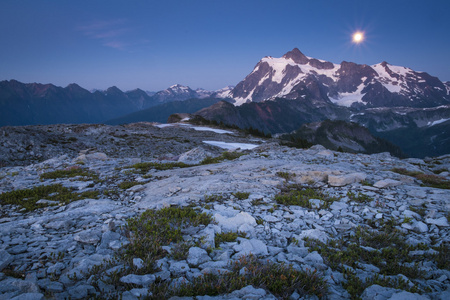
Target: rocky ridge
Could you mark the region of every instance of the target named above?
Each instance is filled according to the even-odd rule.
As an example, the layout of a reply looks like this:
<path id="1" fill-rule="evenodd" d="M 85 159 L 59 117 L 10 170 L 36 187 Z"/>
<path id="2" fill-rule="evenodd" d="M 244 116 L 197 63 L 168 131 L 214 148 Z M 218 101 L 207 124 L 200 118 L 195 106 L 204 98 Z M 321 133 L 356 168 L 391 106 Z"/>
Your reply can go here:
<path id="1" fill-rule="evenodd" d="M 327 287 L 322 296 L 328 299 L 346 299 L 356 295 L 366 299 L 405 299 L 449 299 L 450 275 L 448 260 L 450 196 L 448 190 L 424 185 L 426 179 L 437 172 L 444 183 L 450 180 L 450 155 L 430 159 L 398 159 L 384 153 L 370 155 L 339 153 L 317 146 L 307 149 L 292 149 L 258 139 L 259 146 L 251 150 L 236 150 L 239 154 L 227 160 L 198 165 L 205 157 L 218 155 L 222 150 L 198 143 L 186 143 L 190 149 L 161 161 L 150 155 L 139 157 L 139 151 L 114 149 L 110 151 L 99 143 L 112 133 L 96 131 L 95 136 L 100 137 L 95 151 L 74 146 L 71 152 L 31 164 L 25 160 L 22 166 L 5 166 L 0 169 L 0 194 L 41 186 L 60 184 L 79 193 L 98 191 L 98 197 L 63 203 L 58 200 L 40 199 L 44 207 L 32 211 L 2 202 L 0 224 L 0 299 L 82 299 L 92 297 L 104 298 L 121 296 L 124 300 L 156 296 L 155 284 L 169 284 L 172 290 L 205 274 L 228 274 L 233 271 L 230 263 L 252 254 L 262 261 L 290 264 L 298 271 L 315 270 L 315 275 L 327 281 Z M 126 230 L 129 218 L 137 217 L 145 211 L 168 207 L 188 205 L 214 217 L 215 223 L 187 228 L 183 232 L 183 240 L 200 242 L 188 249 L 187 256 L 177 260 L 169 256 L 157 260 L 158 272 L 142 274 L 138 271 L 146 257 L 133 257 L 131 267 L 122 261 L 111 260 L 115 254 L 126 249 L 132 238 Z M 214 297 L 187 297 L 182 299 L 275 299 L 275 293 L 262 287 L 249 285 Z M 160 135 L 139 140 L 143 148 L 153 139 L 163 143 L 162 137 L 174 135 L 188 139 L 208 132 L 170 126 L 155 129 Z M 162 170 L 155 168 L 137 171 L 133 166 L 146 160 L 171 165 L 174 160 L 194 165 Z M 68 178 L 42 176 L 53 171 L 81 169 L 97 176 L 79 176 Z M 319 192 L 294 205 L 288 203 L 285 196 L 302 192 L 306 188 Z M 243 237 L 216 245 L 216 236 L 225 232 L 241 232 Z M 244 142 L 238 134 L 212 132 L 228 142 Z M 367 234 L 389 240 L 386 245 L 371 244 Z M 119 269 L 129 270 L 118 279 L 115 285 L 110 282 Z M 301 290 L 296 290 L 287 296 L 297 300 L 304 296 Z M 162 246 L 169 253 L 174 252 L 174 243 Z M 393 247 L 403 248 L 392 254 L 398 261 L 382 254 L 394 252 Z M 126 188 L 118 187 L 125 182 L 133 182 L 133 186 Z M 385 266 L 397 263 L 398 269 L 391 270 Z M 356 293 L 350 288 L 356 286 L 364 288 Z M 239 273 L 244 278 L 247 272 L 244 267 Z M 153 125 L 145 124 L 147 131 Z M 429 177 L 417 177 L 418 173 Z M 371 260 L 377 256 L 381 261 Z"/>

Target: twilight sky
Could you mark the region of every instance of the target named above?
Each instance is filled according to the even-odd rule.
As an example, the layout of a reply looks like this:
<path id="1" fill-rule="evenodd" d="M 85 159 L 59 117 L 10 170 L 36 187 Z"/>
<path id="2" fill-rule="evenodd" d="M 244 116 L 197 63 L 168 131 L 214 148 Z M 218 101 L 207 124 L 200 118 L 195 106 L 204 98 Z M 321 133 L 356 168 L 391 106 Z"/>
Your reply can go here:
<path id="1" fill-rule="evenodd" d="M 150 91 L 158 91 L 177 83 L 196 88 L 214 90 L 230 85 L 235 85 L 248 74 L 263 56 L 279 57 L 296 47 L 308 56 L 339 63 L 344 60 L 371 65 L 385 60 L 391 64 L 409 67 L 417 71 L 425 71 L 444 81 L 450 81 L 450 0 L 359 0 L 355 1 L 339 0 L 225 0 L 107 0 L 57 0 L 1 0 L 0 7 L 0 80 L 16 79 L 22 82 L 52 83 L 64 87 L 71 83 L 76 83 L 87 89 L 105 89 L 114 85 L 125 91 L 138 88 Z M 352 34 L 358 30 L 365 32 L 365 40 L 359 44 L 352 43 Z"/>

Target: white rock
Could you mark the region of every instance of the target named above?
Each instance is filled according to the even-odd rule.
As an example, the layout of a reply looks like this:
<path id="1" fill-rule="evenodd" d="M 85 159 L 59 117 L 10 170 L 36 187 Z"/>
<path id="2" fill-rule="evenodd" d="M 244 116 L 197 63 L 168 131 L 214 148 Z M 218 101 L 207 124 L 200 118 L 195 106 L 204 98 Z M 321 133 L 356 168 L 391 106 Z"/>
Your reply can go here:
<path id="1" fill-rule="evenodd" d="M 334 157 L 334 153 L 332 151 L 328 150 L 323 150 L 319 152 L 318 151 L 317 155 L 329 158 L 332 157 Z"/>
<path id="2" fill-rule="evenodd" d="M 45 299 L 43 294 L 39 293 L 24 293 L 12 298 L 9 299 L 12 300 L 41 300 Z"/>
<path id="3" fill-rule="evenodd" d="M 361 299 L 366 300 L 374 300 L 372 299 L 383 300 L 388 299 L 395 293 L 401 291 L 396 289 L 384 287 L 377 285 L 372 285 L 367 288 L 364 291 L 361 296 Z"/>
<path id="4" fill-rule="evenodd" d="M 442 217 L 437 219 L 427 218 L 425 221 L 427 224 L 440 226 L 441 227 L 448 227 L 449 225 L 449 224 L 446 217 Z"/>
<path id="5" fill-rule="evenodd" d="M 88 231 L 83 231 L 78 233 L 74 235 L 74 240 L 82 243 L 93 244 L 97 244 L 100 240 L 99 233 L 91 230 L 86 230 Z"/>
<path id="6" fill-rule="evenodd" d="M 185 274 L 190 269 L 188 265 L 185 261 L 180 261 L 176 262 L 170 262 L 170 266 L 169 269 L 171 273 L 175 276 L 180 276 L 178 275 Z"/>
<path id="7" fill-rule="evenodd" d="M 189 253 L 187 259 L 188 264 L 192 266 L 197 266 L 206 262 L 210 261 L 211 259 L 208 255 L 207 251 L 198 247 L 192 247 L 189 249 Z"/>
<path id="8" fill-rule="evenodd" d="M 245 212 L 241 212 L 236 215 L 236 216 L 228 218 L 229 217 L 225 217 L 220 214 L 216 213 L 214 216 L 215 220 L 224 231 L 238 231 L 239 227 L 242 225 L 247 224 L 253 226 L 257 226 L 255 218 L 250 215 L 249 213 Z"/>
<path id="9" fill-rule="evenodd" d="M 6 267 L 12 262 L 13 258 L 13 256 L 8 253 L 8 252 L 4 250 L 0 250 L 0 271 L 4 269 Z"/>
<path id="10" fill-rule="evenodd" d="M 417 221 L 412 224 L 413 230 L 419 233 L 423 233 L 428 232 L 428 226 L 424 223 L 420 221 Z"/>
<path id="11" fill-rule="evenodd" d="M 326 233 L 320 230 L 316 229 L 308 229 L 310 230 L 305 230 L 300 233 L 299 238 L 302 239 L 306 238 L 315 239 L 320 241 L 324 243 L 326 243 L 329 237 L 328 236 Z"/>
<path id="12" fill-rule="evenodd" d="M 133 265 L 138 269 L 140 269 L 144 267 L 144 261 L 140 258 L 133 258 Z"/>
<path id="13" fill-rule="evenodd" d="M 108 159 L 108 157 L 105 153 L 97 152 L 95 153 L 85 155 L 87 156 L 85 157 L 89 160 L 101 160 L 103 161 Z"/>
<path id="14" fill-rule="evenodd" d="M 307 262 L 313 264 L 321 264 L 323 263 L 323 259 L 320 254 L 316 251 L 314 251 L 305 256 L 304 259 Z"/>
<path id="15" fill-rule="evenodd" d="M 373 186 L 377 188 L 383 188 L 390 187 L 394 187 L 402 184 L 402 182 L 400 181 L 395 180 L 391 179 L 386 179 L 378 181 L 373 185 Z"/>
<path id="16" fill-rule="evenodd" d="M 421 295 L 417 293 L 411 293 L 406 291 L 402 291 L 392 295 L 388 300 L 429 300 L 429 298 L 425 296 Z"/>
<path id="17" fill-rule="evenodd" d="M 403 213 L 402 213 L 405 218 L 414 218 L 418 220 L 422 219 L 421 218 L 421 217 L 418 213 L 408 210 L 404 210 Z"/>
<path id="18" fill-rule="evenodd" d="M 345 202 L 336 201 L 334 202 L 330 205 L 330 209 L 333 210 L 341 210 L 346 209 L 348 208 L 348 204 L 344 203 Z"/>
<path id="19" fill-rule="evenodd" d="M 145 189 L 145 186 L 143 185 L 135 185 L 127 189 L 128 192 L 137 192 L 141 191 Z"/>
<path id="20" fill-rule="evenodd" d="M 276 299 L 271 295 L 269 295 L 273 297 L 269 297 L 269 296 L 265 290 L 261 288 L 254 288 L 254 287 L 250 285 L 238 290 L 234 291 L 231 293 L 227 295 L 227 299 L 236 299 L 234 298 L 241 299 Z"/>
<path id="21" fill-rule="evenodd" d="M 280 220 L 276 217 L 271 215 L 264 215 L 262 218 L 267 222 L 269 222 L 274 223 L 279 221 Z"/>
<path id="22" fill-rule="evenodd" d="M 142 275 L 130 274 L 120 278 L 120 282 L 125 283 L 131 284 L 135 284 L 141 286 L 148 286 L 154 282 L 156 278 L 154 275 L 150 274 Z"/>
<path id="23" fill-rule="evenodd" d="M 366 179 L 367 175 L 364 173 L 350 173 L 352 174 L 340 175 L 329 175 L 328 178 L 328 184 L 332 186 L 344 186 L 346 185 L 355 183 L 360 182 Z"/>
<path id="24" fill-rule="evenodd" d="M 309 199 L 309 203 L 310 203 L 312 208 L 316 208 L 316 209 L 320 208 L 323 204 L 323 201 L 318 199 Z"/>
<path id="25" fill-rule="evenodd" d="M 241 239 L 241 240 L 240 244 L 234 246 L 233 249 L 237 252 L 236 256 L 239 257 L 247 255 L 252 254 L 259 256 L 261 255 L 263 256 L 267 256 L 268 254 L 268 250 L 266 245 L 263 241 L 256 239 L 246 240 L 248 239 Z"/>

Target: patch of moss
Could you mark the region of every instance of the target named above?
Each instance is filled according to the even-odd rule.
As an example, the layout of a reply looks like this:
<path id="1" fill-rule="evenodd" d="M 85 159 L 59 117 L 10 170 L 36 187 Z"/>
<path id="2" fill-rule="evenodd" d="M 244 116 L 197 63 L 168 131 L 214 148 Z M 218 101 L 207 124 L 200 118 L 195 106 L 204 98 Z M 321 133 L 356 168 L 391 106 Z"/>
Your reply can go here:
<path id="1" fill-rule="evenodd" d="M 247 236 L 248 235 L 244 232 L 239 231 L 237 232 L 228 232 L 216 233 L 214 238 L 216 247 L 218 247 L 221 243 L 226 242 L 235 242 L 238 237 L 246 238 Z"/>
<path id="2" fill-rule="evenodd" d="M 225 199 L 225 197 L 223 195 L 219 194 L 213 194 L 211 195 L 205 195 L 204 200 L 206 203 L 210 203 L 215 202 L 222 203 Z"/>
<path id="3" fill-rule="evenodd" d="M 97 174 L 88 170 L 84 168 L 74 167 L 75 168 L 70 168 L 62 170 L 57 170 L 41 174 L 39 178 L 43 180 L 48 179 L 69 178 L 77 177 L 81 177 L 81 180 L 86 181 L 92 180 L 97 181 L 99 178 Z"/>
<path id="4" fill-rule="evenodd" d="M 128 169 L 134 169 L 135 172 L 142 174 L 146 174 L 149 170 L 153 169 L 158 170 L 168 170 L 176 168 L 185 168 L 193 166 L 193 165 L 182 163 L 184 162 L 171 162 L 167 163 L 147 162 L 141 162 L 143 163 L 139 163 L 129 166 L 123 168 Z"/>
<path id="5" fill-rule="evenodd" d="M 289 205 L 296 205 L 311 209 L 313 208 L 309 200 L 312 199 L 318 199 L 323 201 L 323 205 L 319 209 L 330 207 L 331 203 L 337 200 L 335 197 L 332 197 L 318 189 L 306 187 L 304 187 L 297 185 L 290 185 L 281 188 L 281 192 L 275 196 L 275 200 L 278 204 Z"/>
<path id="6" fill-rule="evenodd" d="M 97 191 L 88 191 L 81 193 L 76 193 L 73 189 L 62 186 L 62 184 L 55 184 L 53 185 L 49 185 L 37 186 L 31 189 L 18 190 L 0 194 L 0 202 L 2 205 L 7 204 L 17 205 L 22 207 L 29 211 L 48 206 L 52 204 L 41 203 L 37 204 L 40 199 L 44 199 L 54 201 L 58 201 L 62 204 L 67 204 L 70 202 L 82 199 L 90 198 L 94 199 L 98 198 L 99 192 Z"/>
<path id="7" fill-rule="evenodd" d="M 227 152 L 223 152 L 220 156 L 216 157 L 207 157 L 200 162 L 200 165 L 204 165 L 211 164 L 219 163 L 226 160 L 233 160 L 245 155 L 245 153 L 237 152 L 231 152 L 225 151 Z"/>
<path id="8" fill-rule="evenodd" d="M 277 171 L 275 175 L 284 179 L 287 181 L 296 176 L 294 175 L 296 174 L 292 173 L 279 171 L 278 173 Z"/>
<path id="9" fill-rule="evenodd" d="M 367 203 L 372 201 L 373 199 L 365 194 L 361 194 L 359 191 L 357 195 L 355 193 L 348 191 L 347 193 L 347 197 L 352 201 L 360 203 Z"/>
<path id="10" fill-rule="evenodd" d="M 125 190 L 130 188 L 136 185 L 142 184 L 140 182 L 134 181 L 124 181 L 117 185 L 120 189 L 124 189 Z"/>
<path id="11" fill-rule="evenodd" d="M 249 199 L 248 198 L 250 194 L 249 192 L 236 192 L 232 194 L 238 199 L 241 200 Z"/>

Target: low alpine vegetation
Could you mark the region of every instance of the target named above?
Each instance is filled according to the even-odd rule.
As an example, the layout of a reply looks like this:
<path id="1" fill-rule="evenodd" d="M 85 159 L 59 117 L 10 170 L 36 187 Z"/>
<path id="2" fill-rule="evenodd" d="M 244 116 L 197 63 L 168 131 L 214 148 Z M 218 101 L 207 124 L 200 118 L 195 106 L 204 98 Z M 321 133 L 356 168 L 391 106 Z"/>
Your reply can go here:
<path id="1" fill-rule="evenodd" d="M 248 198 L 250 194 L 251 193 L 245 192 L 236 192 L 232 194 L 238 199 L 241 200 L 249 199 Z"/>
<path id="2" fill-rule="evenodd" d="M 139 163 L 129 166 L 125 167 L 125 169 L 132 169 L 132 171 L 141 174 L 145 174 L 152 169 L 159 170 L 168 170 L 176 168 L 185 168 L 193 166 L 182 162 L 156 163 L 158 162 L 141 162 L 143 163 Z"/>
<path id="3" fill-rule="evenodd" d="M 424 186 L 443 189 L 450 189 L 450 180 L 448 180 L 440 176 L 433 174 L 425 174 L 421 172 L 414 171 L 410 171 L 403 168 L 395 168 L 390 171 L 400 174 L 414 177 L 419 180 L 422 181 L 423 186 Z"/>
<path id="4" fill-rule="evenodd" d="M 142 184 L 140 182 L 134 181 L 124 181 L 119 184 L 118 185 L 119 188 L 125 190 L 130 188 L 136 185 Z"/>
<path id="5" fill-rule="evenodd" d="M 358 299 L 363 291 L 372 284 L 376 284 L 387 287 L 397 288 L 413 292 L 423 292 L 419 285 L 408 285 L 406 281 L 398 277 L 391 277 L 401 274 L 407 277 L 411 280 L 419 279 L 423 279 L 425 275 L 423 271 L 420 267 L 425 261 L 431 261 L 436 264 L 442 269 L 449 265 L 443 262 L 448 260 L 448 246 L 443 245 L 441 249 L 436 250 L 437 254 L 429 254 L 430 250 L 427 246 L 420 244 L 414 246 L 406 243 L 406 239 L 402 233 L 387 223 L 376 231 L 368 227 L 357 227 L 354 233 L 346 239 L 329 240 L 326 244 L 316 240 L 306 239 L 305 246 L 309 247 L 309 252 L 316 251 L 324 258 L 326 264 L 333 269 L 342 272 L 346 278 L 347 282 L 343 285 L 354 299 Z M 368 278 L 364 281 L 359 278 L 354 270 L 362 267 L 361 263 L 371 265 L 379 270 L 376 274 Z M 410 251 L 416 251 L 415 255 L 410 255 Z"/>
<path id="6" fill-rule="evenodd" d="M 59 204 L 67 204 L 73 201 L 89 198 L 98 199 L 99 191 L 88 191 L 81 193 L 76 193 L 73 189 L 65 187 L 60 184 L 55 184 L 53 185 L 37 186 L 31 189 L 17 190 L 0 194 L 0 203 L 3 205 L 7 204 L 16 205 L 23 208 L 27 211 L 31 211 L 36 209 Z M 53 202 L 43 201 L 38 201 L 42 199 L 51 201 Z"/>
<path id="7" fill-rule="evenodd" d="M 235 152 L 237 151 L 232 152 L 226 151 L 227 152 L 223 152 L 220 156 L 216 157 L 207 157 L 200 162 L 200 166 L 201 165 L 213 164 L 222 162 L 226 160 L 234 160 L 246 154 L 241 152 Z"/>
<path id="8" fill-rule="evenodd" d="M 226 242 L 235 242 L 238 237 L 245 238 L 247 237 L 247 234 L 244 232 L 239 231 L 237 232 L 228 232 L 216 233 L 214 238 L 216 247 L 220 246 L 221 243 Z"/>
<path id="9" fill-rule="evenodd" d="M 295 205 L 304 207 L 309 209 L 318 208 L 328 208 L 332 202 L 336 201 L 337 199 L 328 195 L 328 194 L 323 192 L 319 189 L 307 187 L 305 187 L 298 185 L 290 185 L 286 186 L 283 186 L 279 194 L 275 195 L 275 200 L 278 204 L 287 205 Z M 321 200 L 321 205 L 318 207 L 314 207 L 310 200 L 311 199 Z"/>
<path id="10" fill-rule="evenodd" d="M 251 255 L 242 257 L 231 265 L 231 272 L 219 275 L 208 274 L 195 278 L 189 283 L 181 284 L 177 289 L 173 290 L 170 296 L 190 297 L 198 295 L 207 295 L 212 296 L 229 293 L 241 289 L 246 286 L 251 285 L 256 288 L 264 288 L 280 299 L 288 299 L 296 291 L 301 295 L 311 295 L 319 297 L 324 296 L 327 289 L 327 283 L 314 271 L 299 271 L 295 269 L 290 265 L 281 264 L 268 261 L 260 261 L 255 256 Z M 154 294 L 153 299 L 159 296 Z"/>
<path id="11" fill-rule="evenodd" d="M 72 167 L 61 170 L 57 170 L 41 174 L 40 177 L 41 180 L 49 179 L 68 178 L 80 177 L 80 180 L 86 181 L 93 180 L 95 181 L 99 179 L 97 174 L 88 170 L 84 168 L 81 168 L 77 166 Z"/>

